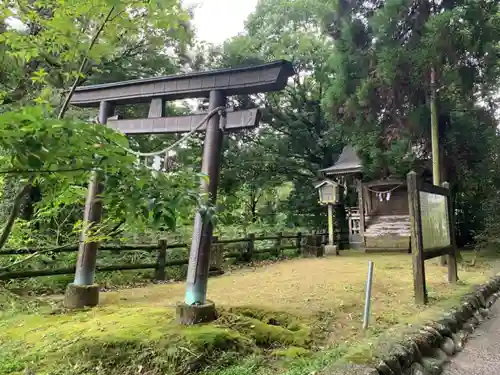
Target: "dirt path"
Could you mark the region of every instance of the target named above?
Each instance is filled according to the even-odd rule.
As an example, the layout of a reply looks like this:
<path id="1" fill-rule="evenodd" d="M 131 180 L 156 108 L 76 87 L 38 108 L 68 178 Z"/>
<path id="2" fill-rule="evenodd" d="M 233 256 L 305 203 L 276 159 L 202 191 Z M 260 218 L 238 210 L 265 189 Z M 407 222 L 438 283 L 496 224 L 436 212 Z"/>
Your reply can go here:
<path id="1" fill-rule="evenodd" d="M 496 303 L 492 309 L 492 318 L 482 323 L 467 342 L 463 351 L 457 355 L 445 369 L 442 375 L 495 375 L 500 374 L 500 303 Z"/>

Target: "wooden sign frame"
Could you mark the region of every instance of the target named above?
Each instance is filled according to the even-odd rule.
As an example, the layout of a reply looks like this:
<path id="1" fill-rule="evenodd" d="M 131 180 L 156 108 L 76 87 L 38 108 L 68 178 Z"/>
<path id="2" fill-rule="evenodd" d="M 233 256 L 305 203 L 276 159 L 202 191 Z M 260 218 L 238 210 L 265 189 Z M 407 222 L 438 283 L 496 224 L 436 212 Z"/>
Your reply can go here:
<path id="1" fill-rule="evenodd" d="M 411 172 L 407 174 L 408 197 L 411 227 L 411 246 L 413 262 L 413 269 L 415 300 L 417 304 L 426 304 L 428 299 L 425 276 L 425 261 L 434 258 L 445 255 L 447 256 L 448 278 L 448 283 L 455 283 L 458 281 L 457 268 L 457 263 L 453 204 L 451 194 L 448 183 L 444 183 L 442 187 L 425 183 L 419 179 L 415 172 Z M 445 197 L 446 201 L 449 237 L 450 237 L 449 245 L 432 248 L 424 249 L 424 232 L 422 223 L 421 192 L 433 194 L 439 196 Z"/>

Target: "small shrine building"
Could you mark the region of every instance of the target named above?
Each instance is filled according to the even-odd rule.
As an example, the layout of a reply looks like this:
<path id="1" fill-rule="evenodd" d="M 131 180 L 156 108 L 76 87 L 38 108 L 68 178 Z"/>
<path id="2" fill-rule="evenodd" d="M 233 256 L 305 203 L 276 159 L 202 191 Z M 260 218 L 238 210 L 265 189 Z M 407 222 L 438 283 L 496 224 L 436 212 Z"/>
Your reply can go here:
<path id="1" fill-rule="evenodd" d="M 349 247 L 365 249 L 365 251 L 410 251 L 410 223 L 407 186 L 405 180 L 389 179 L 363 182 L 363 173 L 361 160 L 352 146 L 345 146 L 337 161 L 331 166 L 320 171 L 328 178 L 336 181 L 346 187 L 352 186 L 357 197 L 357 206 L 345 207 L 349 234 Z"/>

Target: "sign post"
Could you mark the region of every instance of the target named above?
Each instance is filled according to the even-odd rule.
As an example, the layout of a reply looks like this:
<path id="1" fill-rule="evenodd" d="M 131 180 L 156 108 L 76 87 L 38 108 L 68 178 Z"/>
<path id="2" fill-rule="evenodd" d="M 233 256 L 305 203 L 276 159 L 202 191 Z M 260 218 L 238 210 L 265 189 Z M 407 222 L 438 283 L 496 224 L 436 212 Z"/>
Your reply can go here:
<path id="1" fill-rule="evenodd" d="M 443 187 L 427 184 L 420 180 L 414 171 L 407 174 L 408 195 L 411 229 L 411 245 L 413 261 L 413 268 L 415 299 L 416 304 L 426 304 L 428 300 L 425 275 L 425 261 L 433 258 L 448 255 L 448 280 L 450 284 L 458 281 L 456 257 L 456 247 L 454 231 L 454 222 L 451 193 L 445 182 Z"/>

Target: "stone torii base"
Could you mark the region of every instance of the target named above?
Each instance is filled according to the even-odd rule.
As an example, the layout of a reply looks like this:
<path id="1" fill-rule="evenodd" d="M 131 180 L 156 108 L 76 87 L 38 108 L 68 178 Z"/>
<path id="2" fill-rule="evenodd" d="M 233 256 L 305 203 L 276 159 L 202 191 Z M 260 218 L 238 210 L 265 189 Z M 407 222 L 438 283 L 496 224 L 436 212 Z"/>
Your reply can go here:
<path id="1" fill-rule="evenodd" d="M 99 293 L 100 287 L 98 284 L 86 285 L 77 285 L 72 283 L 67 286 L 64 299 L 64 307 L 71 309 L 81 309 L 87 307 L 94 307 L 98 305 L 99 301 Z"/>
<path id="2" fill-rule="evenodd" d="M 203 323 L 207 323 L 216 320 L 218 316 L 215 305 L 212 301 L 206 300 L 205 304 L 189 305 L 183 302 L 179 302 L 176 307 L 176 320 L 178 324 L 185 325 L 193 325 Z"/>

